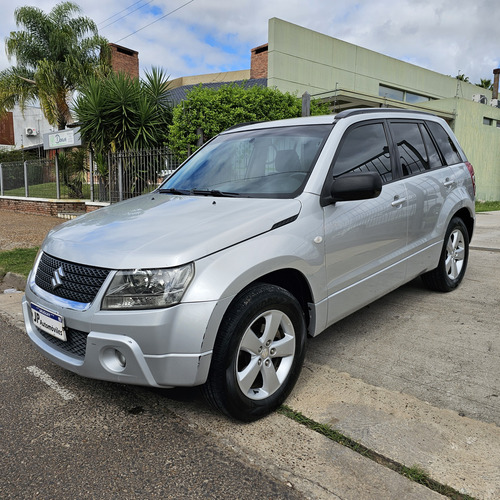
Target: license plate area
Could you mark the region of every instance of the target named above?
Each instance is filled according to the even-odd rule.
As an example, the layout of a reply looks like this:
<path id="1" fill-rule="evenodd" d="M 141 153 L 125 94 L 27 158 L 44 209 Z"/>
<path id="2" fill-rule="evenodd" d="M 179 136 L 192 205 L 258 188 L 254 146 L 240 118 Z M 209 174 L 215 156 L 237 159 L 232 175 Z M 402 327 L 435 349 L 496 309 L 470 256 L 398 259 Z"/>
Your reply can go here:
<path id="1" fill-rule="evenodd" d="M 62 341 L 67 341 L 67 339 L 63 316 L 32 303 L 31 306 L 32 316 L 34 324 L 41 330 L 49 334 Z"/>

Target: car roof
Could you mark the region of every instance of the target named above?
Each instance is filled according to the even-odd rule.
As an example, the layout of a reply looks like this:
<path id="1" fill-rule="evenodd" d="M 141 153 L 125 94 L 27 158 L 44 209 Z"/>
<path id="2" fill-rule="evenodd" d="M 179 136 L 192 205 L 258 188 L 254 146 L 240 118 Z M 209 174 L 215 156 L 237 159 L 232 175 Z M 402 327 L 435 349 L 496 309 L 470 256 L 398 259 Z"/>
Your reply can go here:
<path id="1" fill-rule="evenodd" d="M 333 124 L 343 119 L 366 115 L 370 115 L 371 118 L 404 118 L 425 118 L 436 119 L 437 117 L 430 113 L 422 111 L 417 111 L 395 108 L 356 108 L 342 111 L 336 114 L 294 118 L 272 121 L 243 123 L 230 127 L 222 133 L 229 133 L 237 131 L 253 130 L 280 127 L 287 127 L 291 126 Z"/>

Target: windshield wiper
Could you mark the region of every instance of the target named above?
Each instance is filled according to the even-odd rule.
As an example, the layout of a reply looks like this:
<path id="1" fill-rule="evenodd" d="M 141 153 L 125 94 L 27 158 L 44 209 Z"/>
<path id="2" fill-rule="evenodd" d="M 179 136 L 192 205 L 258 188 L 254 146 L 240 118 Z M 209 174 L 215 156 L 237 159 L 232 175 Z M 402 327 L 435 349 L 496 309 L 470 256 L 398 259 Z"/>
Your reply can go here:
<path id="1" fill-rule="evenodd" d="M 218 197 L 234 197 L 239 196 L 239 193 L 227 192 L 211 189 L 213 190 L 196 189 L 192 189 L 189 193 L 196 195 L 202 195 Z"/>
<path id="2" fill-rule="evenodd" d="M 182 195 L 189 195 L 190 193 L 190 191 L 184 190 L 179 190 L 175 188 L 163 188 L 159 189 L 160 194 L 161 193 L 164 193 Z"/>

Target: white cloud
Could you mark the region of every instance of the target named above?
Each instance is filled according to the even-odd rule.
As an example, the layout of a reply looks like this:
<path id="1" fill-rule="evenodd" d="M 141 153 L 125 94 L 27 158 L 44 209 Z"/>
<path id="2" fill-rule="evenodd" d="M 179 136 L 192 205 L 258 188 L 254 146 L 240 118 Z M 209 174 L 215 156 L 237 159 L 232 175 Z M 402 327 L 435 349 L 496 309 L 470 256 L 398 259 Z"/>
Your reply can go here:
<path id="1" fill-rule="evenodd" d="M 259 0 L 219 1 L 195 0 L 181 9 L 118 43 L 138 51 L 142 70 L 147 69 L 154 65 L 163 67 L 173 78 L 179 76 L 249 68 L 251 48 L 267 42 L 268 18 L 276 17 L 305 27 L 445 74 L 456 75 L 459 71 L 468 76 L 473 83 L 483 78 L 492 78 L 492 70 L 500 65 L 500 47 L 498 43 L 498 27 L 500 23 L 500 4 L 495 0 L 398 0 L 391 2 L 379 0 L 337 0 L 333 3 L 325 0 L 310 0 L 306 2 L 294 0 Z M 149 5 L 110 25 L 101 33 L 114 43 L 184 4 L 187 0 L 154 0 Z M 79 0 L 83 14 L 95 20 L 102 27 L 126 13 L 105 21 L 109 17 L 132 5 L 135 1 L 107 0 Z M 16 6 L 27 5 L 27 1 L 16 0 L 3 8 L 0 22 L 0 33 L 2 41 L 15 26 L 13 13 Z M 58 2 L 50 0 L 37 0 L 36 5 L 47 13 Z M 8 65 L 4 50 L 0 48 L 0 70 Z"/>

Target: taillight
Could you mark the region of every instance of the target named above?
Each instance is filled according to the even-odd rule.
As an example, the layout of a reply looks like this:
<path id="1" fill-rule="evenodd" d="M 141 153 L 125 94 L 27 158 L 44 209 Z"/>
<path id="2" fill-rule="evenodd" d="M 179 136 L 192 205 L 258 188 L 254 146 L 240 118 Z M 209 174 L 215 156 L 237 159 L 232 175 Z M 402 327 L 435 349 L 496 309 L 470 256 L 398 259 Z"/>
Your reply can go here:
<path id="1" fill-rule="evenodd" d="M 473 191 L 475 197 L 476 192 L 476 188 L 475 177 L 474 169 L 470 162 L 466 162 L 465 164 L 467 167 L 469 171 L 471 178 L 473 186 Z"/>

